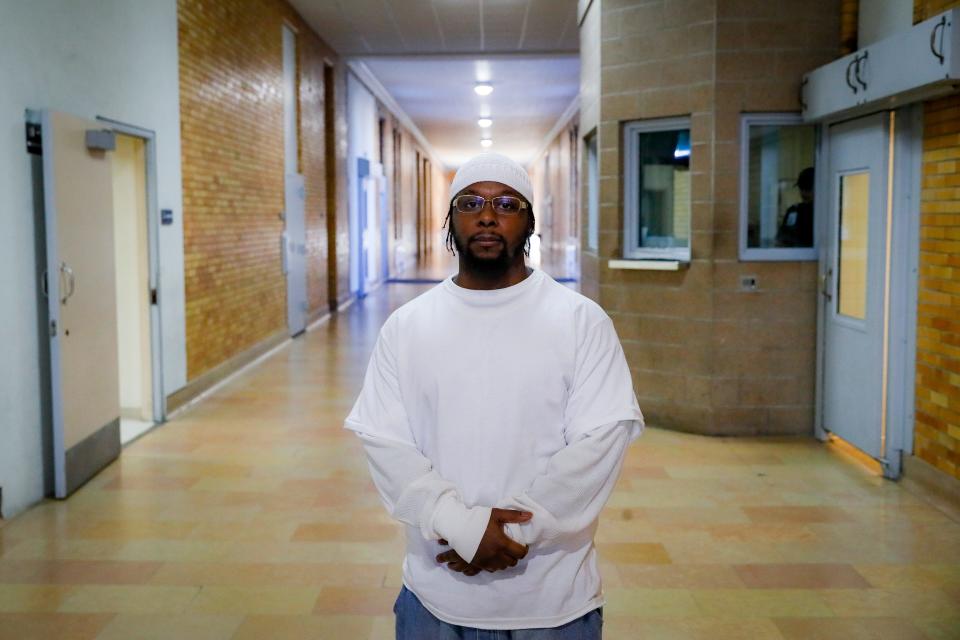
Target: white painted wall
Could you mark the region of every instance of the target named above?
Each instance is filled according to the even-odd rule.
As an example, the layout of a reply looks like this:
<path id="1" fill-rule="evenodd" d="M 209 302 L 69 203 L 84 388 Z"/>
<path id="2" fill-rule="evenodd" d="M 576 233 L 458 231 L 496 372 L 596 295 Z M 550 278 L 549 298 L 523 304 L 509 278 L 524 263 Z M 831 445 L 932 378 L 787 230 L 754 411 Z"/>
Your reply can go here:
<path id="1" fill-rule="evenodd" d="M 38 332 L 38 282 L 31 161 L 24 144 L 24 109 L 51 108 L 90 118 L 100 115 L 156 131 L 157 140 L 158 207 L 173 210 L 175 225 L 160 228 L 161 300 L 163 314 L 164 384 L 167 395 L 186 383 L 182 213 L 176 0 L 99 0 L 93 3 L 70 0 L 0 0 L 0 228 L 0 309 L 4 311 L 0 329 L 0 347 L 5 355 L 0 359 L 0 486 L 3 490 L 3 515 L 8 517 L 44 497 L 42 399 L 41 338 Z"/>
<path id="2" fill-rule="evenodd" d="M 913 0 L 860 0 L 858 15 L 858 48 L 862 48 L 901 31 L 909 29 L 912 25 L 913 15 Z"/>
<path id="3" fill-rule="evenodd" d="M 378 120 L 376 98 L 352 72 L 347 74 L 348 152 L 348 208 L 351 239 L 350 256 L 350 292 L 356 292 L 359 287 L 359 269 L 360 251 L 355 249 L 354 245 L 359 216 L 357 158 L 365 158 L 372 163 L 377 160 L 378 150 Z M 370 249 L 372 253 L 379 255 L 379 239 L 372 234 Z"/>

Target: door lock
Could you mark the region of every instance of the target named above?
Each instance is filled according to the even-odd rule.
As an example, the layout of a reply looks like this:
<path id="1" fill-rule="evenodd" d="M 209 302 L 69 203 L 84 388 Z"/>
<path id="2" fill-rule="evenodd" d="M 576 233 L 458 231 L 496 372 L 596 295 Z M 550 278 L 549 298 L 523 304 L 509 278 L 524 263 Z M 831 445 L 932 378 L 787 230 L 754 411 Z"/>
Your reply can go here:
<path id="1" fill-rule="evenodd" d="M 821 293 L 828 301 L 832 300 L 832 295 L 830 292 L 830 279 L 832 275 L 832 268 L 828 268 L 825 273 L 821 277 Z"/>

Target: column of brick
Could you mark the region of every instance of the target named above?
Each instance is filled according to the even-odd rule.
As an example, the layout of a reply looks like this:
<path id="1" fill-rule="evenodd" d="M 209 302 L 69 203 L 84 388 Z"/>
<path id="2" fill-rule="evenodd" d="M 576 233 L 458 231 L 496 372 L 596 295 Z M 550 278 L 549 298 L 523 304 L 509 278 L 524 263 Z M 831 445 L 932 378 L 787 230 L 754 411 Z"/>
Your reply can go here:
<path id="1" fill-rule="evenodd" d="M 960 95 L 925 103 L 922 177 L 916 379 L 916 414 L 914 452 L 916 456 L 956 478 L 960 478 Z"/>

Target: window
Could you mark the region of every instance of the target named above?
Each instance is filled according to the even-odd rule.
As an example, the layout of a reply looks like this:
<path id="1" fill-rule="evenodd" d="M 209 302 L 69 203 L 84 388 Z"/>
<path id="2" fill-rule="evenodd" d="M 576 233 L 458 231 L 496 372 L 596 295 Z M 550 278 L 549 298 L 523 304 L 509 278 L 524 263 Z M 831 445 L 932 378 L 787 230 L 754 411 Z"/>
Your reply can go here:
<path id="1" fill-rule="evenodd" d="M 691 150 L 689 118 L 671 118 L 628 123 L 624 129 L 624 257 L 630 259 L 664 259 L 688 262 L 690 258 L 690 222 L 691 200 L 690 164 Z"/>
<path id="2" fill-rule="evenodd" d="M 586 138 L 587 176 L 587 243 L 586 248 L 590 251 L 596 252 L 599 248 L 599 167 L 597 143 L 597 135 L 595 131 Z"/>
<path id="3" fill-rule="evenodd" d="M 817 260 L 814 203 L 815 168 L 817 151 L 817 131 L 814 125 L 804 124 L 796 114 L 749 114 L 741 117 L 740 258 L 744 260 Z"/>

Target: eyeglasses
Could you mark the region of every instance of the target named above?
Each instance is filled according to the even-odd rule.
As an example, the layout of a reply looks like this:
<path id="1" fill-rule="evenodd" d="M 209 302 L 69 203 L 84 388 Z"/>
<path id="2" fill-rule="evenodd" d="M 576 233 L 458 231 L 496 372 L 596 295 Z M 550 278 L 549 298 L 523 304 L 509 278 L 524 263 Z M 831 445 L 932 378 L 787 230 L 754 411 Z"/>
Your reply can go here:
<path id="1" fill-rule="evenodd" d="M 528 208 L 528 203 L 514 196 L 499 196 L 488 199 L 475 195 L 462 195 L 455 198 L 453 203 L 456 211 L 463 214 L 477 214 L 481 212 L 488 200 L 491 204 L 493 211 L 499 215 L 508 216 L 518 215 L 522 211 Z"/>

